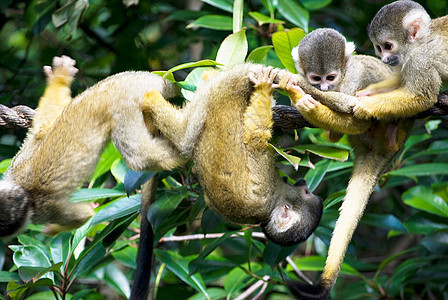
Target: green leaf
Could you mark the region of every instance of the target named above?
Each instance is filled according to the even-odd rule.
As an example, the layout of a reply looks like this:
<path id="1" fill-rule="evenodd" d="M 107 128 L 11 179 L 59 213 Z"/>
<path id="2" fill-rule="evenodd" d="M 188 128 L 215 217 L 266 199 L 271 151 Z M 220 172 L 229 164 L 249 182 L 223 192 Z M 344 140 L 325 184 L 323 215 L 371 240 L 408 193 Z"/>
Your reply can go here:
<path id="1" fill-rule="evenodd" d="M 97 266 L 98 262 L 105 258 L 106 250 L 101 243 L 97 243 L 92 247 L 84 249 L 82 255 L 78 258 L 77 263 L 78 263 L 75 268 L 74 276 L 75 278 L 80 275 L 84 273 L 88 272 L 93 268 Z"/>
<path id="2" fill-rule="evenodd" d="M 208 296 L 209 294 L 209 298 L 207 298 L 202 294 L 197 294 L 188 298 L 187 300 L 216 300 L 225 299 L 227 295 L 227 294 L 224 289 L 220 288 L 208 288 L 207 291 Z"/>
<path id="3" fill-rule="evenodd" d="M 261 26 L 265 24 L 284 24 L 285 22 L 281 20 L 271 18 L 258 12 L 249 12 L 249 15 L 256 20 L 259 26 Z"/>
<path id="4" fill-rule="evenodd" d="M 339 191 L 332 194 L 325 200 L 324 205 L 324 210 L 326 210 L 339 203 L 342 202 L 346 194 L 346 192 L 344 191 Z"/>
<path id="5" fill-rule="evenodd" d="M 115 160 L 110 169 L 112 174 L 118 183 L 123 183 L 126 174 L 129 170 L 129 169 L 124 162 L 124 160 Z"/>
<path id="6" fill-rule="evenodd" d="M 54 263 L 63 262 L 67 262 L 68 256 L 69 258 L 70 248 L 70 242 L 71 234 L 69 233 L 61 233 L 52 239 L 50 243 L 50 249 L 51 259 Z"/>
<path id="7" fill-rule="evenodd" d="M 154 177 L 157 173 L 155 172 L 145 172 L 129 170 L 126 174 L 124 180 L 124 184 L 126 192 L 129 195 L 134 192 L 150 179 Z"/>
<path id="8" fill-rule="evenodd" d="M 121 294 L 127 298 L 129 298 L 131 289 L 130 288 L 129 282 L 123 272 L 116 266 L 112 263 L 106 267 L 106 268 L 104 276 L 104 279 L 107 285 L 111 287 L 112 289 Z"/>
<path id="9" fill-rule="evenodd" d="M 240 31 L 232 34 L 226 37 L 222 43 L 219 49 L 217 54 L 216 61 L 226 66 L 231 66 L 243 63 L 245 60 L 248 50 L 248 45 L 246 36 L 245 31 L 245 27 Z"/>
<path id="10" fill-rule="evenodd" d="M 12 159 L 6 159 L 0 162 L 0 173 L 2 173 L 6 172 L 7 169 L 10 165 L 12 161 Z"/>
<path id="11" fill-rule="evenodd" d="M 268 242 L 263 252 L 263 260 L 273 268 L 281 262 L 285 260 L 288 255 L 289 255 L 298 248 L 299 244 L 294 245 L 286 247 L 281 246 L 276 244 L 272 242 Z"/>
<path id="12" fill-rule="evenodd" d="M 233 9 L 233 33 L 239 32 L 242 28 L 243 20 L 244 5 L 244 1 L 242 0 L 234 0 Z"/>
<path id="13" fill-rule="evenodd" d="M 189 73 L 184 82 L 186 84 L 190 86 L 194 86 L 196 88 L 200 86 L 203 82 L 203 73 L 206 72 L 212 72 L 216 69 L 213 69 L 209 67 L 198 67 L 200 68 L 196 68 Z M 195 89 L 191 91 L 192 90 L 187 90 L 183 88 L 182 88 L 181 92 L 185 99 L 189 100 L 190 102 L 193 98 Z"/>
<path id="14" fill-rule="evenodd" d="M 224 284 L 224 288 L 228 295 L 227 299 L 233 299 L 237 292 L 249 285 L 255 279 L 240 268 L 248 269 L 248 265 L 247 263 L 235 268 L 231 271 L 229 273 L 226 277 Z M 260 264 L 251 262 L 250 267 L 251 271 L 254 273 L 263 268 Z"/>
<path id="15" fill-rule="evenodd" d="M 300 3 L 308 10 L 317 10 L 325 7 L 329 5 L 332 1 L 333 0 L 300 0 Z"/>
<path id="16" fill-rule="evenodd" d="M 279 154 L 283 157 L 289 162 L 290 162 L 296 171 L 298 171 L 299 165 L 301 158 L 296 156 L 291 155 L 287 153 L 282 149 L 276 147 L 269 143 L 270 146 Z"/>
<path id="17" fill-rule="evenodd" d="M 229 0 L 202 0 L 202 2 L 206 3 L 213 6 L 221 9 L 228 12 L 232 13 L 233 9 L 233 1 Z"/>
<path id="18" fill-rule="evenodd" d="M 15 281 L 19 281 L 20 279 L 19 275 L 16 273 L 5 271 L 0 271 L 0 282 L 7 283 L 5 282 Z"/>
<path id="19" fill-rule="evenodd" d="M 52 18 L 53 24 L 54 22 L 55 27 L 60 27 L 65 24 L 68 24 L 69 30 L 70 35 L 73 35 L 77 28 L 84 11 L 86 11 L 89 5 L 88 0 L 78 0 L 74 1 L 70 1 L 53 13 Z"/>
<path id="20" fill-rule="evenodd" d="M 38 247 L 34 246 L 14 246 L 12 245 L 8 247 L 14 251 L 13 257 L 14 263 L 17 267 L 27 266 L 34 267 L 47 267 L 51 266 L 48 253 L 46 253 Z"/>
<path id="21" fill-rule="evenodd" d="M 421 244 L 427 249 L 431 252 L 436 254 L 445 255 L 448 253 L 448 229 L 441 229 L 443 230 L 438 230 L 430 233 L 425 236 L 422 241 Z"/>
<path id="22" fill-rule="evenodd" d="M 109 171 L 112 165 L 117 159 L 121 159 L 122 157 L 118 150 L 116 149 L 112 143 L 109 143 L 105 150 L 101 156 L 99 162 L 93 175 L 91 180 L 94 181 L 100 177 L 102 175 Z"/>
<path id="23" fill-rule="evenodd" d="M 115 251 L 111 253 L 114 258 L 115 259 L 120 262 L 124 265 L 129 267 L 133 269 L 136 269 L 137 265 L 136 261 L 138 249 L 136 247 L 132 247 L 128 246 L 119 251 Z"/>
<path id="24" fill-rule="evenodd" d="M 331 160 L 322 160 L 315 164 L 315 169 L 309 169 L 305 176 L 309 190 L 312 192 L 314 191 L 323 179 L 330 167 L 332 162 Z"/>
<path id="25" fill-rule="evenodd" d="M 246 60 L 248 62 L 256 63 L 260 63 L 265 59 L 267 54 L 267 53 L 274 47 L 269 45 L 267 46 L 262 46 L 255 49 L 251 51 Z"/>
<path id="26" fill-rule="evenodd" d="M 402 195 L 402 199 L 404 203 L 412 207 L 432 213 L 444 217 L 448 217 L 448 204 L 441 197 L 434 194 L 430 188 L 423 186 L 415 186 L 407 191 Z"/>
<path id="27" fill-rule="evenodd" d="M 188 264 L 192 259 L 185 258 L 174 252 L 164 250 L 154 249 L 154 253 L 160 261 L 166 264 L 167 268 L 183 281 L 190 286 L 200 292 L 206 297 L 209 298 L 206 286 L 200 274 L 195 274 L 191 276 L 188 276 Z"/>
<path id="28" fill-rule="evenodd" d="M 201 60 L 201 61 L 185 63 L 174 67 L 165 72 L 164 71 L 163 78 L 166 78 L 170 76 L 173 72 L 184 69 L 189 68 L 212 66 L 221 65 L 221 64 L 215 61 L 207 59 L 208 60 Z"/>
<path id="29" fill-rule="evenodd" d="M 347 160 L 349 156 L 349 151 L 345 149 L 342 149 L 337 147 L 322 145 L 309 144 L 307 145 L 300 145 L 287 149 L 292 149 L 297 151 L 300 153 L 310 152 L 321 157 L 337 160 L 342 161 L 342 162 Z"/>
<path id="30" fill-rule="evenodd" d="M 308 32 L 309 16 L 309 12 L 300 5 L 295 1 L 287 0 L 277 0 L 277 8 L 280 13 L 285 19 L 289 21 L 295 25 L 301 28 L 306 32 Z"/>
<path id="31" fill-rule="evenodd" d="M 97 213 L 94 217 L 92 221 L 92 226 L 106 221 L 110 221 L 139 211 L 141 204 L 141 194 L 136 194 L 138 195 L 133 195 L 129 197 L 124 197 L 116 200 L 108 204 Z"/>
<path id="32" fill-rule="evenodd" d="M 370 214 L 366 214 L 362 217 L 361 221 L 365 224 L 366 224 L 380 228 L 402 232 L 406 232 L 406 230 L 404 226 L 400 220 L 394 216 L 392 215 Z"/>
<path id="33" fill-rule="evenodd" d="M 186 28 L 190 29 L 193 28 L 206 28 L 216 30 L 231 31 L 233 28 L 233 20 L 231 17 L 218 15 L 205 15 L 207 16 L 202 16 L 186 26 Z"/>
<path id="34" fill-rule="evenodd" d="M 418 212 L 405 221 L 404 225 L 409 233 L 422 234 L 427 234 L 432 231 L 439 229 L 448 229 L 448 219 L 435 215 L 424 212 Z"/>
<path id="35" fill-rule="evenodd" d="M 204 233 L 208 233 L 212 231 L 216 226 L 222 222 L 222 216 L 216 213 L 212 210 L 210 209 L 206 209 L 203 214 L 201 220 L 201 227 Z"/>
<path id="36" fill-rule="evenodd" d="M 426 164 L 421 164 L 405 167 L 395 170 L 391 171 L 386 174 L 396 176 L 404 176 L 412 178 L 416 176 L 423 176 L 444 175 L 448 175 L 448 164 L 440 163 L 428 163 Z"/>
<path id="37" fill-rule="evenodd" d="M 271 16 L 273 16 L 275 11 L 275 7 L 273 3 L 273 0 L 260 0 L 260 1 L 269 12 Z"/>
<path id="38" fill-rule="evenodd" d="M 112 198 L 121 197 L 126 195 L 123 191 L 119 191 L 114 189 L 96 188 L 93 188 L 91 189 L 81 189 L 78 191 L 72 194 L 70 201 L 75 203 L 80 202 L 88 202 L 105 199 L 108 198 Z"/>
<path id="39" fill-rule="evenodd" d="M 297 267 L 302 271 L 322 271 L 325 264 L 325 258 L 320 256 L 312 255 L 308 256 L 299 258 L 293 258 L 293 260 Z M 361 274 L 355 269 L 349 265 L 345 263 L 343 263 L 341 269 L 341 274 L 350 275 L 361 277 Z M 287 269 L 292 269 L 289 265 Z"/>
<path id="40" fill-rule="evenodd" d="M 186 195 L 186 186 L 181 188 L 169 190 L 164 193 L 158 197 L 156 201 L 151 205 L 148 211 L 148 219 L 152 225 L 155 232 L 157 229 L 163 222 L 174 210 L 179 204 Z"/>
<path id="41" fill-rule="evenodd" d="M 306 35 L 302 29 L 298 28 L 294 28 L 294 29 L 282 31 L 275 32 L 272 37 L 272 42 L 276 53 L 282 63 L 287 69 L 289 71 L 293 73 L 297 73 L 291 53 L 293 48 L 297 46 L 302 38 Z"/>

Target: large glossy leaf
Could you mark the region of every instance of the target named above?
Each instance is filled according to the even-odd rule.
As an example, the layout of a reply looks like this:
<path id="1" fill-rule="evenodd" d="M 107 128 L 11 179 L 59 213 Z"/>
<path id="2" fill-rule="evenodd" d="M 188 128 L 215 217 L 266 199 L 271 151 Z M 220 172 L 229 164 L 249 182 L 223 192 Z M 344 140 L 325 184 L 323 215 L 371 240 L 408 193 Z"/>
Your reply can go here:
<path id="1" fill-rule="evenodd" d="M 124 184 L 126 192 L 129 195 L 135 192 L 143 184 L 153 177 L 158 173 L 154 172 L 141 172 L 137 171 L 129 170 L 126 174 L 124 178 Z"/>
<path id="2" fill-rule="evenodd" d="M 388 230 L 392 230 L 400 232 L 406 232 L 406 230 L 404 226 L 400 220 L 396 217 L 392 215 L 370 214 L 366 214 L 362 217 L 361 221 L 365 224 L 366 224 L 380 228 L 383 228 Z"/>
<path id="3" fill-rule="evenodd" d="M 294 262 L 299 269 L 303 271 L 322 271 L 325 264 L 325 258 L 320 256 L 313 255 L 305 257 L 297 258 L 292 259 Z M 341 272 L 342 274 L 358 276 L 361 277 L 361 274 L 355 269 L 349 265 L 345 263 L 343 263 L 341 268 Z M 289 266 L 288 265 L 288 269 L 292 270 L 293 269 Z"/>
<path id="4" fill-rule="evenodd" d="M 240 64 L 244 62 L 248 51 L 248 44 L 245 32 L 245 27 L 243 29 L 226 37 L 222 43 L 218 51 L 216 59 L 217 62 L 224 65 L 229 66 Z"/>
<path id="5" fill-rule="evenodd" d="M 299 145 L 288 149 L 293 149 L 301 153 L 309 152 L 322 157 L 341 161 L 345 161 L 347 160 L 349 155 L 349 151 L 347 149 L 343 149 L 338 147 L 323 145 L 308 144 L 306 145 Z"/>
<path id="6" fill-rule="evenodd" d="M 6 159 L 0 162 L 0 173 L 4 173 L 10 165 L 12 161 L 12 159 Z"/>
<path id="7" fill-rule="evenodd" d="M 440 196 L 435 195 L 430 188 L 423 186 L 416 186 L 407 191 L 402 195 L 402 199 L 404 203 L 415 208 L 435 214 L 444 217 L 448 217 L 448 206 L 447 202 L 443 200 Z"/>
<path id="8" fill-rule="evenodd" d="M 287 70 L 293 73 L 297 73 L 291 53 L 293 48 L 297 46 L 302 38 L 306 35 L 302 29 L 298 28 L 294 28 L 294 29 L 282 31 L 275 32 L 272 37 L 272 42 L 276 53 L 279 58 L 284 66 L 285 66 Z"/>
<path id="9" fill-rule="evenodd" d="M 278 148 L 269 143 L 269 144 L 273 149 L 290 163 L 294 168 L 297 171 L 299 167 L 299 164 L 301 160 L 301 158 L 287 153 L 282 149 L 280 148 Z"/>
<path id="10" fill-rule="evenodd" d="M 276 244 L 272 242 L 268 242 L 265 248 L 263 253 L 263 257 L 264 261 L 270 265 L 272 267 L 276 266 L 276 265 L 285 260 L 287 256 L 291 254 L 300 245 L 298 244 L 286 247 L 281 246 Z"/>
<path id="11" fill-rule="evenodd" d="M 418 234 L 427 234 L 432 231 L 439 229 L 448 229 L 448 218 L 441 217 L 436 215 L 423 212 L 419 212 L 414 214 L 408 219 L 404 222 L 404 226 L 405 226 L 408 232 Z"/>
<path id="12" fill-rule="evenodd" d="M 122 191 L 117 190 L 113 189 L 97 188 L 94 188 L 90 189 L 81 189 L 78 191 L 72 194 L 71 197 L 70 201 L 75 203 L 80 202 L 89 202 L 108 198 L 112 198 L 121 197 L 125 195 L 127 195 Z"/>
<path id="13" fill-rule="evenodd" d="M 245 287 L 249 285 L 255 279 L 249 275 L 240 268 L 248 269 L 248 265 L 244 263 L 241 267 L 237 267 L 231 271 L 229 273 L 226 277 L 224 284 L 224 288 L 228 295 L 229 299 L 233 298 L 232 296 Z M 251 271 L 255 273 L 263 267 L 257 263 L 251 263 L 250 266 Z"/>
<path id="14" fill-rule="evenodd" d="M 173 72 L 181 70 L 188 68 L 205 67 L 220 65 L 221 64 L 217 62 L 212 60 L 206 59 L 208 60 L 201 60 L 196 62 L 192 62 L 181 64 L 172 68 L 167 71 L 163 73 L 163 77 L 166 78 L 170 76 Z"/>
<path id="15" fill-rule="evenodd" d="M 175 252 L 156 249 L 155 248 L 154 253 L 158 259 L 164 263 L 165 263 L 169 270 L 175 274 L 179 278 L 193 288 L 205 295 L 203 296 L 210 297 L 207 293 L 207 289 L 203 280 L 200 274 L 195 274 L 191 276 L 188 275 L 188 264 L 192 259 L 186 258 L 181 256 Z"/>
<path id="16" fill-rule="evenodd" d="M 448 252 L 448 229 L 443 229 L 441 230 L 437 230 L 426 235 L 423 239 L 421 243 L 426 248 L 432 253 L 443 255 L 446 255 Z"/>
<path id="17" fill-rule="evenodd" d="M 105 150 L 101 156 L 91 180 L 94 181 L 100 177 L 100 176 L 109 171 L 111 167 L 115 161 L 121 159 L 122 157 L 118 150 L 116 149 L 112 143 L 109 143 Z"/>
<path id="18" fill-rule="evenodd" d="M 207 291 L 209 298 L 206 298 L 204 294 L 201 294 L 199 293 L 193 296 L 188 298 L 188 300 L 216 300 L 225 299 L 227 295 L 227 293 L 221 288 L 208 288 Z"/>
<path id="19" fill-rule="evenodd" d="M 264 61 L 269 50 L 270 50 L 274 47 L 269 45 L 267 46 L 262 46 L 255 49 L 251 51 L 246 60 L 247 62 L 258 63 L 262 63 L 262 61 Z"/>
<path id="20" fill-rule="evenodd" d="M 129 298 L 130 294 L 130 285 L 125 275 L 118 267 L 113 264 L 109 264 L 106 268 L 106 270 L 104 274 L 104 279 L 107 285 L 127 298 Z"/>
<path id="21" fill-rule="evenodd" d="M 233 7 L 233 33 L 239 32 L 242 28 L 243 21 L 244 5 L 244 1 L 242 0 L 234 0 Z"/>
<path id="22" fill-rule="evenodd" d="M 277 8 L 280 13 L 283 17 L 295 25 L 301 28 L 306 32 L 308 32 L 309 16 L 309 12 L 300 5 L 297 1 L 293 0 L 277 0 Z"/>
<path id="23" fill-rule="evenodd" d="M 218 15 L 206 15 L 198 18 L 198 19 L 187 25 L 187 28 L 206 28 L 216 30 L 220 30 L 229 31 L 233 29 L 233 20 L 231 17 Z"/>
<path id="24" fill-rule="evenodd" d="M 153 227 L 156 232 L 157 229 L 173 211 L 179 204 L 186 195 L 186 187 L 180 188 L 174 189 L 167 191 L 159 196 L 158 194 L 158 199 L 151 205 L 148 211 L 148 218 Z"/>
<path id="25" fill-rule="evenodd" d="M 442 163 L 429 163 L 427 164 L 421 164 L 404 167 L 396 170 L 391 171 L 386 174 L 396 176 L 404 176 L 412 178 L 417 176 L 421 176 L 444 175 L 448 175 L 448 164 Z"/>
<path id="26" fill-rule="evenodd" d="M 301 4 L 308 10 L 317 10 L 325 7 L 329 5 L 332 1 L 333 0 L 300 0 Z"/>
<path id="27" fill-rule="evenodd" d="M 268 16 L 262 14 L 258 12 L 249 12 L 249 15 L 256 20 L 259 26 L 261 26 L 265 24 L 284 24 L 285 22 L 281 20 L 275 19 Z"/>
<path id="28" fill-rule="evenodd" d="M 139 211 L 141 204 L 141 194 L 136 194 L 138 195 L 133 195 L 129 197 L 124 197 L 116 200 L 108 204 L 98 212 L 95 216 L 92 221 L 92 226 L 106 221 L 110 221 Z"/>
<path id="29" fill-rule="evenodd" d="M 219 8 L 223 10 L 231 13 L 233 9 L 233 1 L 229 0 L 202 0 L 202 2 L 206 3 L 215 7 Z"/>
<path id="30" fill-rule="evenodd" d="M 309 169 L 305 176 L 306 181 L 310 191 L 314 191 L 323 179 L 330 167 L 332 162 L 331 160 L 322 160 L 317 163 L 316 164 L 314 169 Z"/>

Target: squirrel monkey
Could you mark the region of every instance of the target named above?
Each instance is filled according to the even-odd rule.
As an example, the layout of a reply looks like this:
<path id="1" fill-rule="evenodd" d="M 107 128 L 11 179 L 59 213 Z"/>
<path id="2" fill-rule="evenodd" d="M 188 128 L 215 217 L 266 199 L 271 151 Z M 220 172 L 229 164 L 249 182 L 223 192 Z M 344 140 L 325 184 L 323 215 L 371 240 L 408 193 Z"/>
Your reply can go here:
<path id="1" fill-rule="evenodd" d="M 374 46 L 376 53 L 384 63 L 392 66 L 396 75 L 391 79 L 372 85 L 357 93 L 359 101 L 354 108 L 355 117 L 364 118 L 374 117 L 381 120 L 394 119 L 398 117 L 407 117 L 412 116 L 433 106 L 437 101 L 442 82 L 448 80 L 448 16 L 446 16 L 431 20 L 429 15 L 421 5 L 412 1 L 396 1 L 381 8 L 371 22 L 368 28 L 368 34 Z"/>
<path id="2" fill-rule="evenodd" d="M 286 75 L 281 78 L 279 86 L 287 91 L 296 107 L 309 122 L 322 128 L 349 135 L 349 140 L 354 150 L 355 155 L 353 171 L 333 234 L 329 248 L 326 264 L 318 286 L 312 286 L 295 282 L 288 283 L 293 293 L 302 299 L 326 299 L 337 279 L 347 248 L 359 221 L 362 216 L 374 187 L 378 182 L 381 175 L 387 168 L 394 157 L 401 150 L 413 123 L 413 120 L 400 120 L 393 124 L 385 121 L 363 120 L 356 117 L 352 114 L 335 111 L 316 101 L 309 95 L 304 95 L 302 90 L 295 85 L 295 75 Z M 311 84 L 319 87 L 323 85 L 335 95 L 354 95 L 357 90 L 364 88 L 372 83 L 379 82 L 393 77 L 391 70 L 378 59 L 372 57 L 352 54 L 354 47 L 339 33 L 332 29 L 318 29 L 307 35 L 294 50 L 293 54 L 297 67 Z"/>
<path id="3" fill-rule="evenodd" d="M 192 156 L 194 163 L 194 170 L 204 191 L 207 205 L 220 214 L 228 221 L 239 224 L 260 224 L 267 237 L 274 242 L 283 245 L 291 245 L 307 239 L 317 226 L 322 214 L 322 199 L 309 191 L 304 180 L 299 180 L 292 186 L 280 178 L 274 164 L 274 154 L 268 143 L 272 133 L 272 112 L 274 81 L 278 71 L 258 65 L 244 64 L 217 73 L 197 89 L 193 100 L 180 109 L 167 102 L 159 92 L 154 90 L 147 93 L 143 105 L 144 111 L 150 114 L 155 125 L 162 133 L 178 150 L 184 156 Z"/>
<path id="4" fill-rule="evenodd" d="M 12 236 L 23 230 L 29 221 L 36 223 L 51 223 L 45 230 L 50 233 L 77 228 L 86 222 L 94 213 L 89 203 L 69 203 L 70 194 L 92 174 L 102 152 L 111 138 L 127 164 L 133 170 L 152 169 L 170 169 L 183 163 L 185 159 L 164 139 L 155 136 L 150 118 L 142 112 L 142 100 L 146 90 L 155 89 L 168 98 L 177 95 L 177 90 L 172 84 L 149 72 L 125 72 L 106 78 L 73 99 L 70 98 L 70 85 L 77 70 L 74 66 L 75 62 L 67 57 L 55 57 L 52 67 L 44 67 L 48 82 L 47 87 L 39 103 L 33 123 L 21 148 L 14 158 L 0 185 L 0 237 Z"/>

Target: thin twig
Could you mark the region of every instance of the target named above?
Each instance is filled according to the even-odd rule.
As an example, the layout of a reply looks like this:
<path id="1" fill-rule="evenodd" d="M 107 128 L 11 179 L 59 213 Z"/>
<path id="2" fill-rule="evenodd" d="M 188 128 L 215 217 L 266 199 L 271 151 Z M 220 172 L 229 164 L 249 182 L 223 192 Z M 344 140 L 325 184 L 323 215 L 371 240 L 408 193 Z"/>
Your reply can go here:
<path id="1" fill-rule="evenodd" d="M 212 239 L 216 239 L 221 237 L 225 234 L 223 233 L 212 233 L 208 234 L 194 234 L 192 235 L 178 236 L 162 237 L 159 241 L 159 243 L 168 242 L 174 242 L 192 240 Z M 253 232 L 252 234 L 253 238 L 266 239 L 266 236 L 261 232 Z M 245 234 L 243 232 L 239 232 L 230 236 L 231 238 L 238 237 L 243 237 L 241 236 Z"/>
<path id="2" fill-rule="evenodd" d="M 270 276 L 266 275 L 260 280 L 259 280 L 245 291 L 236 298 L 234 299 L 237 300 L 242 300 L 247 298 L 261 286 L 263 286 L 260 292 L 264 292 L 265 288 L 266 289 L 268 282 L 267 282 L 270 278 Z M 258 295 L 261 293 L 259 293 L 253 298 L 250 299 L 255 299 L 260 296 Z"/>
<path id="3" fill-rule="evenodd" d="M 286 260 L 291 266 L 298 276 L 309 284 L 312 285 L 313 285 L 313 282 L 301 271 L 298 268 L 294 262 L 289 255 L 288 257 L 287 255 Z"/>

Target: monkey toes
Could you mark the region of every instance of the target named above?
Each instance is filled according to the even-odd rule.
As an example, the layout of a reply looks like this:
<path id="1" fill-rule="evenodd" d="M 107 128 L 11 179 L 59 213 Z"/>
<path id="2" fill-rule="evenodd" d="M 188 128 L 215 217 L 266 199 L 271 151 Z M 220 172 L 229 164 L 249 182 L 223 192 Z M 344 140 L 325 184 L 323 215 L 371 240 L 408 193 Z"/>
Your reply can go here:
<path id="1" fill-rule="evenodd" d="M 52 67 L 48 66 L 43 67 L 44 72 L 50 81 L 56 79 L 54 78 L 59 78 L 63 80 L 72 81 L 78 70 L 75 66 L 76 61 L 71 58 L 67 56 L 62 56 L 60 57 L 54 57 Z"/>

